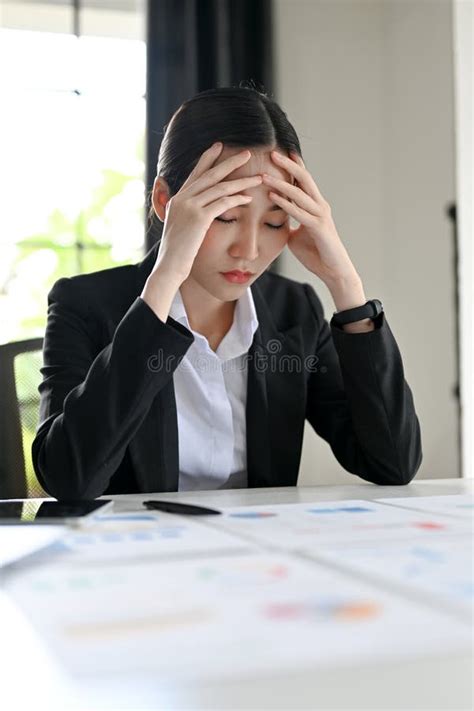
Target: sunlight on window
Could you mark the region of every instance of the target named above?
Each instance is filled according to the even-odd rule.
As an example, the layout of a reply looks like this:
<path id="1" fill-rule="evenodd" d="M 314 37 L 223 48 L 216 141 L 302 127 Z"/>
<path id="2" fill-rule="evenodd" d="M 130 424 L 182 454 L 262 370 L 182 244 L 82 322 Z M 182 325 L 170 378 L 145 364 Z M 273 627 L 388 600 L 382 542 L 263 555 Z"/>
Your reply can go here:
<path id="1" fill-rule="evenodd" d="M 144 238 L 144 158 L 146 55 L 145 43 L 137 40 L 65 35 L 53 33 L 0 29 L 0 61 L 3 71 L 0 79 L 3 101 L 0 147 L 3 194 L 8 195 L 0 212 L 0 342 L 43 335 L 47 310 L 47 293 L 57 278 L 138 261 L 142 257 Z"/>

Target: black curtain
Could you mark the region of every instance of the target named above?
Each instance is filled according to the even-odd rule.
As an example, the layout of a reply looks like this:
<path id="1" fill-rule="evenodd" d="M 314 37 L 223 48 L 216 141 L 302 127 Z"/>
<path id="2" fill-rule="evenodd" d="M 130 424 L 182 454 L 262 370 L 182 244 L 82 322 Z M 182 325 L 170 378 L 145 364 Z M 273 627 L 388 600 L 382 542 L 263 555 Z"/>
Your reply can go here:
<path id="1" fill-rule="evenodd" d="M 253 80 L 257 88 L 262 84 L 266 91 L 273 92 L 272 29 L 271 0 L 147 0 L 147 34 L 146 185 L 146 196 L 150 194 L 156 174 L 156 164 L 163 133 L 163 127 L 181 103 L 200 91 L 221 86 L 238 85 L 241 80 Z M 147 252 L 159 237 L 159 230 L 151 231 L 146 217 L 147 230 L 145 248 Z"/>

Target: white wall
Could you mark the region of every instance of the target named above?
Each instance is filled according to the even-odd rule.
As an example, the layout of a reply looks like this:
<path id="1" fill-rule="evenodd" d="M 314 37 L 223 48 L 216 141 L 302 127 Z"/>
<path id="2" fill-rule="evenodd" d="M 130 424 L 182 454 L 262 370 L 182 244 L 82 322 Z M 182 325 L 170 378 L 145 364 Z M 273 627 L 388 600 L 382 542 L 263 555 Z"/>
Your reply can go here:
<path id="1" fill-rule="evenodd" d="M 474 149 L 473 132 L 474 46 L 474 2 L 465 0 L 456 0 L 453 7 L 454 13 L 453 31 L 455 54 L 455 84 L 457 181 L 460 261 L 459 277 L 460 283 L 461 354 L 461 390 L 463 430 L 462 450 L 463 476 L 474 478 L 474 378 L 473 374 L 474 352 L 474 272 L 473 225 L 474 187 L 473 179 Z"/>
<path id="2" fill-rule="evenodd" d="M 367 298 L 380 298 L 403 357 L 406 379 L 412 389 L 421 426 L 424 459 L 416 478 L 459 477 L 457 408 L 453 392 L 456 380 L 453 251 L 452 229 L 445 208 L 455 197 L 452 16 L 451 0 L 381 0 L 274 0 L 276 97 L 292 121 L 301 140 L 305 163 L 331 206 L 338 231 L 364 283 Z M 299 485 L 354 482 L 354 477 L 339 466 L 329 447 L 307 423 Z M 324 304 L 328 321 L 336 307 L 325 285 L 307 271 L 287 249 L 281 265 L 284 275 L 312 283 Z"/>

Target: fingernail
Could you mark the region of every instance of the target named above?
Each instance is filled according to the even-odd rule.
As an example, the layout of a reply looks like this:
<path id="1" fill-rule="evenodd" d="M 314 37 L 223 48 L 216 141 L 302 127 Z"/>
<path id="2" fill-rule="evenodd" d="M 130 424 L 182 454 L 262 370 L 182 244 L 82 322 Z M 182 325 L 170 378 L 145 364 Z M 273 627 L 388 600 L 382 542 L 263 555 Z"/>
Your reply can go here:
<path id="1" fill-rule="evenodd" d="M 214 142 L 213 148 L 217 148 L 222 146 L 222 142 L 216 142 L 215 144 Z"/>

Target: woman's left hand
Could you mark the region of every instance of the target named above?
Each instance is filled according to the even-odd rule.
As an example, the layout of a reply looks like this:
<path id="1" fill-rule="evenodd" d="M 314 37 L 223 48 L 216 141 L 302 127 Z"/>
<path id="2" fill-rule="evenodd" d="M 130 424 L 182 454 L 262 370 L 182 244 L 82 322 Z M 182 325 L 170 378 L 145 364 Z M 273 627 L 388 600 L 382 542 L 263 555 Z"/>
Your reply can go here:
<path id="1" fill-rule="evenodd" d="M 271 157 L 275 164 L 292 175 L 295 181 L 293 185 L 287 181 L 264 174 L 262 182 L 278 192 L 270 192 L 270 198 L 300 223 L 299 227 L 290 231 L 288 247 L 300 262 L 310 271 L 318 276 L 328 286 L 340 280 L 357 279 L 358 274 L 338 234 L 332 217 L 330 205 L 323 197 L 311 175 L 306 169 L 302 159 L 295 151 L 290 151 L 291 159 L 275 151 L 271 151 Z"/>

